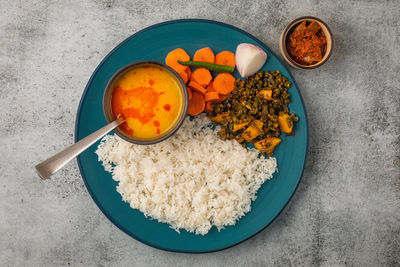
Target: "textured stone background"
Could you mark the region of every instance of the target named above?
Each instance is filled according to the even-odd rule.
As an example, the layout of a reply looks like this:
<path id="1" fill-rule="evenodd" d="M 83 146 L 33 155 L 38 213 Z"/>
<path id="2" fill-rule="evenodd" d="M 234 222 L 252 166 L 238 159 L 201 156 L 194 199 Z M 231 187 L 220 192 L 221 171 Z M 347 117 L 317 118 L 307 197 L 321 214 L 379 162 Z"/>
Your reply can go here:
<path id="1" fill-rule="evenodd" d="M 288 1 L 286 5 L 278 1 L 206 1 L 202 0 L 161 2 L 157 1 L 28 1 L 0 0 L 0 145 L 1 149 L 0 174 L 2 181 L 0 188 L 0 266 L 92 265 L 175 266 L 192 266 L 243 265 L 254 266 L 277 265 L 323 265 L 394 266 L 400 262 L 400 56 L 400 1 Z M 304 96 L 310 123 L 310 145 L 309 156 L 303 179 L 297 193 L 282 214 L 272 225 L 252 239 L 231 249 L 206 255 L 185 255 L 160 251 L 137 242 L 111 224 L 95 205 L 86 191 L 75 162 L 71 163 L 49 181 L 41 181 L 33 171 L 34 165 L 72 143 L 76 111 L 83 90 L 94 68 L 111 49 L 132 33 L 157 22 L 180 18 L 208 18 L 232 24 L 253 34 L 277 52 L 280 33 L 291 20 L 304 15 L 313 15 L 324 19 L 332 29 L 335 39 L 334 53 L 326 65 L 313 71 L 292 70 Z"/>

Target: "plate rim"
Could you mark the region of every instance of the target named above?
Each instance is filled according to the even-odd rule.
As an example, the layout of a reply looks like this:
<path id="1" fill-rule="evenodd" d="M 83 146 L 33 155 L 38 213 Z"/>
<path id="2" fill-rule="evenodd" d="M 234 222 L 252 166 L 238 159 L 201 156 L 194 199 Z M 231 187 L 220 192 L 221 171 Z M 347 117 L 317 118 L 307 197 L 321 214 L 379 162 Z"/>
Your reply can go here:
<path id="1" fill-rule="evenodd" d="M 264 230 L 275 221 L 287 206 L 293 197 L 298 188 L 303 176 L 306 163 L 308 158 L 309 142 L 309 131 L 308 118 L 303 98 L 300 89 L 289 68 L 286 63 L 281 60 L 266 44 L 251 34 L 233 25 L 218 21 L 206 19 L 188 18 L 186 19 L 180 19 L 165 21 L 148 26 L 134 33 L 126 38 L 109 52 L 96 67 L 86 85 L 81 97 L 75 119 L 74 142 L 78 142 L 78 130 L 80 122 L 79 117 L 81 113 L 81 108 L 85 99 L 86 99 L 88 89 L 92 81 L 99 69 L 111 55 L 127 42 L 131 39 L 140 34 L 151 29 L 170 24 L 190 22 L 197 22 L 214 24 L 232 29 L 241 33 L 252 39 L 268 51 L 284 66 L 297 89 L 305 115 L 306 133 L 306 147 L 304 160 L 301 173 L 298 179 L 297 183 L 290 196 L 284 205 L 274 218 L 259 230 L 237 242 L 220 248 L 207 250 L 191 250 L 173 249 L 155 244 L 136 236 L 136 235 L 121 225 L 105 210 L 88 185 L 84 174 L 80 156 L 77 157 L 78 168 L 85 186 L 91 197 L 97 206 L 106 217 L 109 220 L 118 228 L 126 234 L 140 242 L 151 247 L 166 251 L 173 252 L 191 254 L 199 254 L 216 252 L 233 247 L 253 237 Z"/>

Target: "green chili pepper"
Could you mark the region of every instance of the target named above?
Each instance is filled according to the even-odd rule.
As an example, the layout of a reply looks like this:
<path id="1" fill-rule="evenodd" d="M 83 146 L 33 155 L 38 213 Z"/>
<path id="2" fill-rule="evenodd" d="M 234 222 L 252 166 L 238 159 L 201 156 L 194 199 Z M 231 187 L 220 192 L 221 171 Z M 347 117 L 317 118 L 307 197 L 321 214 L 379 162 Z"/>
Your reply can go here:
<path id="1" fill-rule="evenodd" d="M 188 66 L 205 68 L 212 71 L 219 72 L 223 73 L 221 72 L 231 73 L 234 71 L 234 67 L 233 66 L 225 65 L 220 65 L 206 62 L 196 61 L 185 61 L 185 62 L 178 60 L 178 63 L 182 64 L 180 65 Z"/>

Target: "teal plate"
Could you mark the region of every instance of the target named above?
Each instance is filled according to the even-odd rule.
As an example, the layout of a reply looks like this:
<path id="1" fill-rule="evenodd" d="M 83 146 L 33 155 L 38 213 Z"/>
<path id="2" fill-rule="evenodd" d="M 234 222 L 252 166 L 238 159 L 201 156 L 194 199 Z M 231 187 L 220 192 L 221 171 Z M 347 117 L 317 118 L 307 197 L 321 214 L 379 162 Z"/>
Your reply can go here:
<path id="1" fill-rule="evenodd" d="M 206 236 L 197 235 L 182 230 L 180 234 L 170 228 L 168 224 L 162 223 L 145 217 L 140 211 L 130 208 L 129 204 L 125 203 L 116 189 L 117 184 L 112 178 L 110 174 L 104 170 L 95 153 L 98 143 L 87 150 L 78 157 L 78 164 L 87 189 L 95 202 L 108 219 L 124 232 L 136 239 L 148 245 L 165 250 L 179 252 L 196 253 L 213 252 L 233 246 L 249 238 L 259 232 L 271 223 L 282 211 L 294 193 L 301 179 L 306 159 L 308 143 L 308 136 L 307 119 L 302 97 L 291 74 L 269 48 L 258 39 L 240 29 L 223 23 L 208 20 L 191 19 L 165 22 L 151 26 L 134 34 L 119 45 L 109 53 L 96 69 L 90 79 L 82 96 L 77 115 L 75 133 L 75 142 L 107 124 L 102 109 L 102 100 L 103 92 L 109 79 L 118 69 L 132 62 L 142 60 L 152 60 L 163 62 L 168 52 L 176 48 L 183 48 L 192 56 L 197 49 L 208 46 L 212 48 L 215 53 L 225 50 L 234 51 L 239 43 L 253 43 L 263 48 L 268 53 L 268 60 L 263 70 L 278 70 L 294 84 L 290 89 L 291 99 L 290 110 L 296 113 L 300 120 L 295 126 L 295 136 L 283 137 L 283 141 L 275 150 L 279 172 L 262 186 L 257 193 L 257 199 L 253 202 L 251 211 L 239 220 L 236 224 L 219 231 L 213 227 Z"/>

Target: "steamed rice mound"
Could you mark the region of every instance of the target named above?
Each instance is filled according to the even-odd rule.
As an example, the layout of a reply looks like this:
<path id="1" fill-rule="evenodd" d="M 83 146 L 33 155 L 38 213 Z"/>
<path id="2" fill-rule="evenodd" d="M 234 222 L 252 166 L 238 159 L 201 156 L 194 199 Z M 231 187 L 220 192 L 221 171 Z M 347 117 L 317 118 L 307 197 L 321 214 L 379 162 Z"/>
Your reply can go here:
<path id="1" fill-rule="evenodd" d="M 204 235 L 214 226 L 219 230 L 229 225 L 234 225 L 237 220 L 251 210 L 251 201 L 256 199 L 256 192 L 265 181 L 271 178 L 277 167 L 276 158 L 258 157 L 258 151 L 245 149 L 235 141 L 223 141 L 219 139 L 211 128 L 206 126 L 209 122 L 208 117 L 198 117 L 192 121 L 187 119 L 182 127 L 175 135 L 163 142 L 153 145 L 133 145 L 113 135 L 108 135 L 104 137 L 96 152 L 106 171 L 111 172 L 114 180 L 118 182 L 117 190 L 122 196 L 123 200 L 129 203 L 132 208 L 140 210 L 144 215 L 168 224 L 177 231 L 182 229 L 199 234 Z"/>

